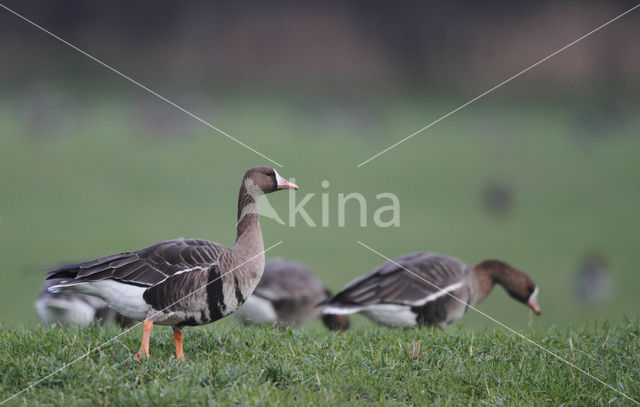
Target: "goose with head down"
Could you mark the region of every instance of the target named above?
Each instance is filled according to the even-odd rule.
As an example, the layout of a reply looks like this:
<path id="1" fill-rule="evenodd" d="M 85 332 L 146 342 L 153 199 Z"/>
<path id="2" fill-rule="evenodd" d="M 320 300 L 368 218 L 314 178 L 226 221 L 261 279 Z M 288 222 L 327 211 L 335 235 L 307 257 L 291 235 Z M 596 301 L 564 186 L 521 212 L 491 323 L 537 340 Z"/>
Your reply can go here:
<path id="1" fill-rule="evenodd" d="M 59 268 L 48 272 L 48 279 L 60 278 L 65 280 L 49 290 L 73 290 L 102 298 L 111 307 L 124 316 L 144 322 L 141 346 L 136 356 L 149 356 L 149 337 L 154 324 L 172 326 L 177 358 L 184 359 L 182 327 L 211 323 L 232 313 L 241 306 L 252 293 L 261 278 L 264 267 L 264 246 L 259 221 L 257 201 L 260 195 L 284 189 L 299 189 L 296 185 L 283 178 L 271 167 L 262 166 L 249 169 L 244 175 L 239 193 L 236 241 L 233 247 L 229 248 L 214 242 L 196 239 L 178 239 L 161 242 L 137 251 L 113 255 L 87 262 Z"/>
<path id="2" fill-rule="evenodd" d="M 485 260 L 472 267 L 455 258 L 438 254 L 418 252 L 396 258 L 379 266 L 369 273 L 351 282 L 340 292 L 320 304 L 326 307 L 323 313 L 343 315 L 359 312 L 378 323 L 389 326 L 411 327 L 420 325 L 437 326 L 443 328 L 461 318 L 470 306 L 474 306 L 487 297 L 495 284 L 502 285 L 510 296 L 520 302 L 527 304 L 537 315 L 541 312 L 537 302 L 538 288 L 528 275 L 500 260 Z"/>

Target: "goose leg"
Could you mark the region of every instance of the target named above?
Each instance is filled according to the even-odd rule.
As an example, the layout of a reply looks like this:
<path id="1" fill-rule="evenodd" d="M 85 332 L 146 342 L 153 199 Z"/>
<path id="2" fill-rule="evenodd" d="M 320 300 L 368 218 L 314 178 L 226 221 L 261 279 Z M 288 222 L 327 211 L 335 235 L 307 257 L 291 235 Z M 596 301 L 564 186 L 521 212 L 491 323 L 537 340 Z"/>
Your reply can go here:
<path id="1" fill-rule="evenodd" d="M 143 332 L 141 346 L 139 350 L 135 356 L 142 359 L 143 355 L 148 358 L 149 354 L 149 346 L 150 336 L 153 326 L 153 320 L 145 319 L 143 323 Z"/>
<path id="2" fill-rule="evenodd" d="M 173 328 L 173 334 L 176 351 L 176 358 L 180 360 L 184 360 L 183 345 L 183 334 L 180 328 L 174 327 Z"/>

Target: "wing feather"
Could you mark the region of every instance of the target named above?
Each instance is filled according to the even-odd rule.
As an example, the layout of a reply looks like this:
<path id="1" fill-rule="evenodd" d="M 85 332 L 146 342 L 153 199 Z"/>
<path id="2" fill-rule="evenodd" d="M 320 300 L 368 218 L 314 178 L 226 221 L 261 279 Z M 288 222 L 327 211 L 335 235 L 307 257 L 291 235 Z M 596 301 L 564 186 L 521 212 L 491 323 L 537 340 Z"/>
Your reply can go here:
<path id="1" fill-rule="evenodd" d="M 386 303 L 392 304 L 413 305 L 419 303 L 434 294 L 462 281 L 471 270 L 466 264 L 459 260 L 451 257 L 428 253 L 415 253 L 399 257 L 381 265 L 369 273 L 348 284 L 344 289 L 329 300 L 327 304 L 338 304 L 346 306 L 359 306 Z"/>
<path id="2" fill-rule="evenodd" d="M 197 270 L 208 269 L 217 265 L 217 260 L 222 251 L 227 250 L 224 246 L 210 241 L 191 239 L 177 239 L 159 243 L 134 252 L 123 253 L 109 256 L 83 263 L 58 268 L 47 273 L 47 278 L 71 278 L 75 280 L 94 281 L 111 278 L 120 281 L 143 286 L 153 286 L 176 274 Z"/>

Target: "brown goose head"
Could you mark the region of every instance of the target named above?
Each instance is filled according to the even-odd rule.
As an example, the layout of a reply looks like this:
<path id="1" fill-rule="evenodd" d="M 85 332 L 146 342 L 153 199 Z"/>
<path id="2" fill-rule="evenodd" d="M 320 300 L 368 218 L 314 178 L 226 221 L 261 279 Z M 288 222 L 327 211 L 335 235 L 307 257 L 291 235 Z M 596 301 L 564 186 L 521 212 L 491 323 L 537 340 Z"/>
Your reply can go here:
<path id="1" fill-rule="evenodd" d="M 298 189 L 297 185 L 288 181 L 279 175 L 276 170 L 268 166 L 258 166 L 249 169 L 245 174 L 243 180 L 243 184 L 251 195 L 261 195 L 284 189 Z"/>
<path id="2" fill-rule="evenodd" d="M 539 316 L 541 312 L 537 300 L 538 292 L 538 288 L 529 276 L 523 272 L 511 266 L 505 262 L 498 260 L 485 260 L 473 267 L 478 272 L 483 272 L 490 276 L 492 282 L 502 285 L 510 296 L 521 302 L 526 304 Z"/>

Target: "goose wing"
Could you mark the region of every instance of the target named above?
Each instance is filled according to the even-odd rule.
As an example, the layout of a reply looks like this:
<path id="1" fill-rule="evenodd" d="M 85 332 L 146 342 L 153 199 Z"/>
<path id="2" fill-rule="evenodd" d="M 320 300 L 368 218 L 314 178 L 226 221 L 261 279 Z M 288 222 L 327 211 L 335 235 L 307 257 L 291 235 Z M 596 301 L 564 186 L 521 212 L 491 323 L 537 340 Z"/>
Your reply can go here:
<path id="1" fill-rule="evenodd" d="M 176 239 L 155 244 L 137 251 L 108 256 L 87 262 L 58 268 L 47 273 L 47 279 L 58 278 L 79 281 L 95 281 L 107 279 L 111 279 L 135 285 L 150 287 L 156 285 L 172 276 L 186 272 L 206 270 L 217 265 L 217 260 L 221 252 L 227 248 L 211 241 L 192 239 Z"/>
<path id="2" fill-rule="evenodd" d="M 459 260 L 448 256 L 420 252 L 407 255 L 396 258 L 379 266 L 371 272 L 351 282 L 341 291 L 325 303 L 332 305 L 352 306 L 356 307 L 384 303 L 417 306 L 422 305 L 439 297 L 447 292 L 454 291 L 462 285 L 464 278 L 471 270 L 466 264 Z"/>

